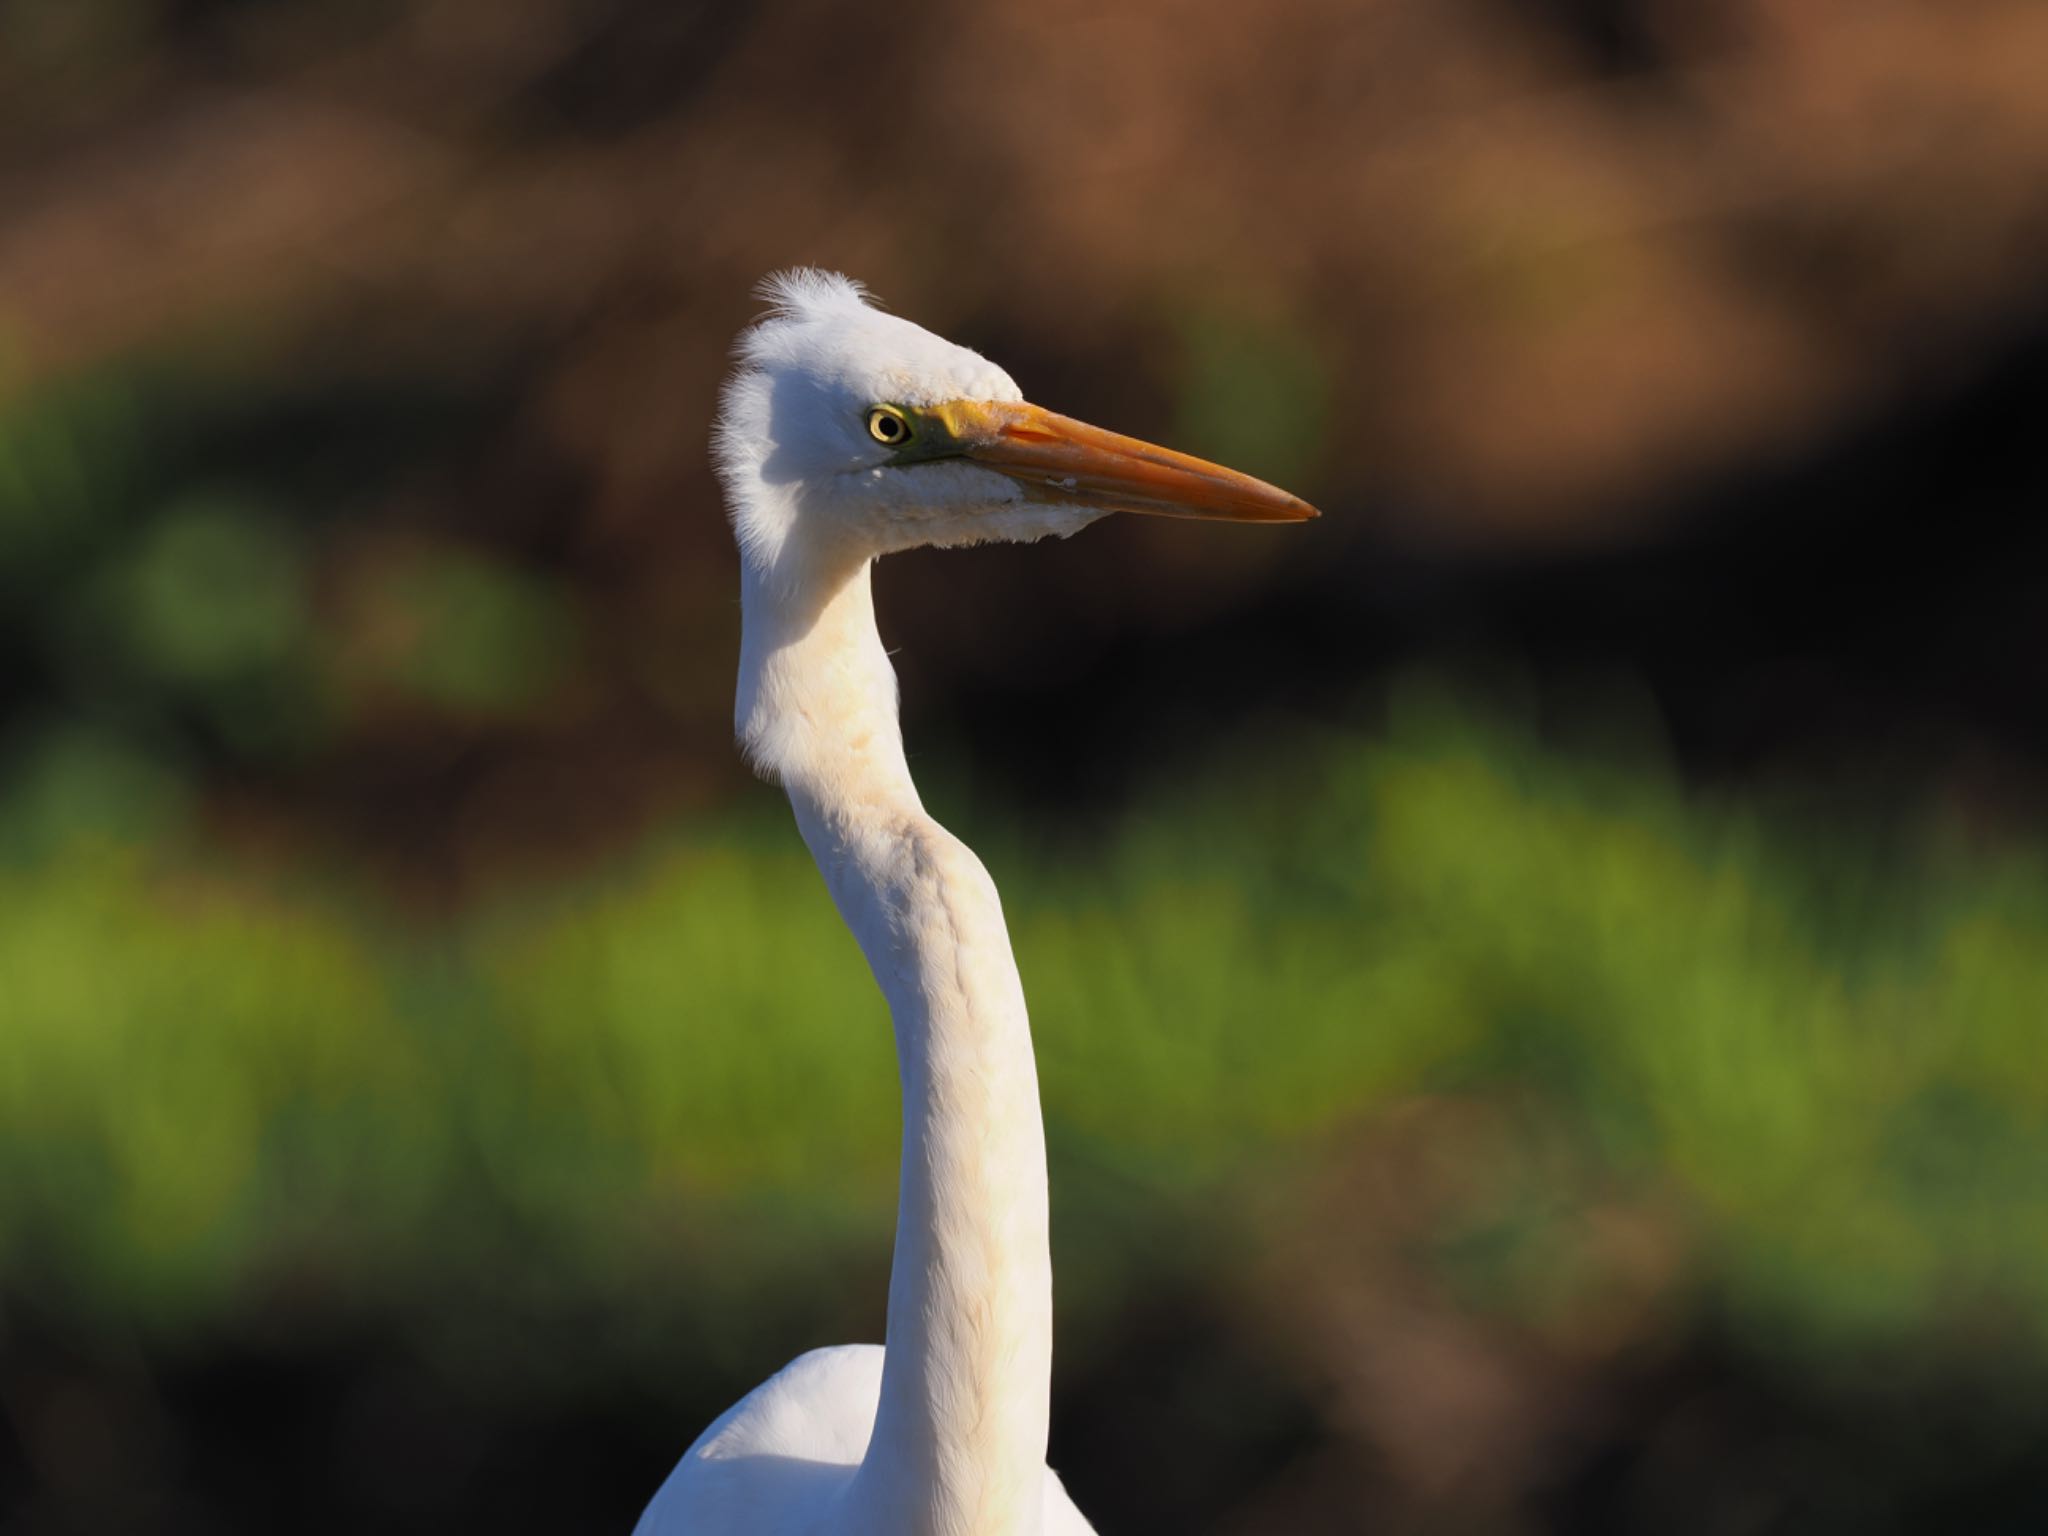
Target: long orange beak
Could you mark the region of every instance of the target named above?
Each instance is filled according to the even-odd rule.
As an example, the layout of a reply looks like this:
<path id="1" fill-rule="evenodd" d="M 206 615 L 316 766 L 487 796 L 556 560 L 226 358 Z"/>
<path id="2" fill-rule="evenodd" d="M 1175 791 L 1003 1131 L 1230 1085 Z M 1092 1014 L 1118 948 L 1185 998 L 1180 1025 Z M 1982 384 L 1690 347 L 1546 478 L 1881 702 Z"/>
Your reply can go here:
<path id="1" fill-rule="evenodd" d="M 1275 486 L 1214 463 L 1099 428 L 1022 403 L 958 401 L 936 407 L 927 414 L 941 421 L 952 440 L 952 449 L 979 464 L 1017 479 L 1035 499 L 1072 502 L 1117 511 L 1245 522 L 1297 522 L 1321 516 L 1314 507 Z"/>

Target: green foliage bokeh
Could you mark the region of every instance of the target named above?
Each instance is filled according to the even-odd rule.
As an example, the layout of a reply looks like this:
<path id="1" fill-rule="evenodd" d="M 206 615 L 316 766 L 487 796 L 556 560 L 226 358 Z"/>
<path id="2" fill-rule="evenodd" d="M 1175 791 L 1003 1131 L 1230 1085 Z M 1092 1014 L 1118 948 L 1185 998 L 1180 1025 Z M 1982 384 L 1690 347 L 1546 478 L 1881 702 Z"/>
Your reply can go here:
<path id="1" fill-rule="evenodd" d="M 2008 1316 L 2034 1341 L 2048 1321 L 2048 1229 L 2037 1219 L 2048 1150 L 2048 1064 L 2037 1047 L 2048 978 L 2048 894 L 2032 857 L 1929 856 L 1910 889 L 1871 875 L 1854 939 L 1831 933 L 1811 853 L 1780 847 L 1757 816 L 1690 804 L 1657 772 L 1622 775 L 1546 754 L 1424 692 L 1382 739 L 1329 738 L 1262 783 L 1224 776 L 1150 809 L 1095 859 L 1023 855 L 970 825 L 1005 891 L 1036 1023 L 1053 1154 L 1126 1170 L 1132 1199 L 1225 1189 L 1245 1164 L 1275 1176 L 1351 1129 L 1428 1095 L 1514 1094 L 1576 1148 L 1554 1167 L 1530 1153 L 1499 1213 L 1443 1235 L 1445 1272 L 1477 1297 L 1528 1297 L 1546 1254 L 1526 1215 L 1627 1193 L 1681 1213 L 1701 1289 L 1754 1326 L 1822 1348 L 1904 1338 L 1957 1310 Z M 712 1243 L 721 1208 L 781 1209 L 794 1229 L 832 1211 L 886 1224 L 898 1117 L 887 1014 L 793 834 L 774 819 L 692 832 L 571 893 L 504 903 L 428 936 L 404 936 L 329 897 L 82 835 L 0 871 L 0 1278 L 142 1316 L 191 1319 L 231 1308 L 248 1285 L 307 1267 L 343 1288 L 498 1262 L 515 1245 L 525 1268 L 569 1287 L 625 1284 L 683 1232 Z"/>

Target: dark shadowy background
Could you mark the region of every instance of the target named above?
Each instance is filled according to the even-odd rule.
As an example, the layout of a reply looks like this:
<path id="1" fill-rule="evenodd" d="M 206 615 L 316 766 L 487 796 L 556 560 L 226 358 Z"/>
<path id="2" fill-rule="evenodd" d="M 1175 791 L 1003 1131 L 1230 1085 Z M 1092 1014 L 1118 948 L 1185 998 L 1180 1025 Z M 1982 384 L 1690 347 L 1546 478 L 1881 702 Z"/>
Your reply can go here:
<path id="1" fill-rule="evenodd" d="M 1256 7 L 707 5 L 681 0 L 0 0 L 0 1532 L 622 1530 L 706 1419 L 795 1352 L 880 1331 L 893 1189 L 895 1090 L 881 1009 L 778 807 L 729 749 L 737 569 L 704 457 L 715 388 L 762 273 L 799 262 L 848 271 L 902 312 L 997 359 L 1044 405 L 1239 465 L 1321 505 L 1313 527 L 1247 531 L 1119 518 L 1061 546 L 903 556 L 877 574 L 915 758 L 935 809 L 986 855 L 1010 903 L 1044 1065 L 1062 1310 L 1053 1459 L 1104 1532 L 2016 1532 L 2048 1529 L 2048 894 L 2041 849 L 2048 794 L 2048 10 L 2031 0 L 1294 0 Z"/>

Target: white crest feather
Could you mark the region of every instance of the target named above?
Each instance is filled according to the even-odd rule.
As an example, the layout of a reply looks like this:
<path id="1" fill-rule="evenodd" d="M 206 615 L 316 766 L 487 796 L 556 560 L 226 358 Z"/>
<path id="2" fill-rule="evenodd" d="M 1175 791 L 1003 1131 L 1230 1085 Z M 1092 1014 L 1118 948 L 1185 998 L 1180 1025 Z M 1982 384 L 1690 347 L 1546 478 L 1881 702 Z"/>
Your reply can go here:
<path id="1" fill-rule="evenodd" d="M 770 318 L 800 318 L 823 311 L 881 307 L 861 282 L 836 272 L 814 267 L 796 267 L 768 274 L 754 287 L 756 296 L 770 305 Z"/>

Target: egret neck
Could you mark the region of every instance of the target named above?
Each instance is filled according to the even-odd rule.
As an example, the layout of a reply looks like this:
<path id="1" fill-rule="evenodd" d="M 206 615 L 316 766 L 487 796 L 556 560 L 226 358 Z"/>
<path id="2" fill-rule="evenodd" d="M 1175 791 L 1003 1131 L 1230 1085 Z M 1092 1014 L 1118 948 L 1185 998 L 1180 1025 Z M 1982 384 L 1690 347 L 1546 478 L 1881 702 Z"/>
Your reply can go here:
<path id="1" fill-rule="evenodd" d="M 900 1194 L 879 1405 L 868 1452 L 844 1494 L 845 1529 L 875 1536 L 1039 1536 L 1049 1413 L 1051 1302 L 1046 1165 L 1039 1097 L 1026 1008 L 996 888 L 975 855 L 924 811 L 908 771 L 898 722 L 895 678 L 875 625 L 868 552 L 829 553 L 790 541 L 774 552 L 748 551 L 742 588 L 743 634 L 737 727 L 751 758 L 783 783 L 804 839 L 891 1008 L 904 1105 Z"/>

